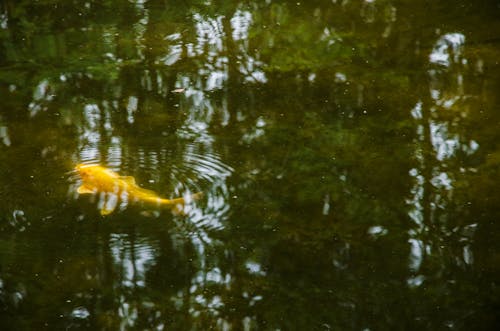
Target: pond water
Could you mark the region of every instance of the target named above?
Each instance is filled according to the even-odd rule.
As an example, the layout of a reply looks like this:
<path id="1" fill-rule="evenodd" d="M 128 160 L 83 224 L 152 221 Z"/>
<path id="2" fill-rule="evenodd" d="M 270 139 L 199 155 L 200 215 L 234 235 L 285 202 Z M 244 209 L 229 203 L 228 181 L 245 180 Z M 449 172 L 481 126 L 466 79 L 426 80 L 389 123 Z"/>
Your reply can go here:
<path id="1" fill-rule="evenodd" d="M 0 330 L 493 330 L 500 326 L 500 4 L 496 0 L 396 1 L 397 0 L 135 1 L 0 0 Z M 75 165 L 100 165 L 122 176 L 133 176 L 137 185 L 165 198 L 185 197 L 189 201 L 181 209 L 134 201 L 132 193 L 110 198 L 110 193 L 78 194 L 82 181 Z M 105 216 L 100 209 L 113 198 L 114 206 Z M 188 199 L 193 193 L 203 192 L 201 199 Z M 132 184 L 131 177 L 114 178 Z"/>

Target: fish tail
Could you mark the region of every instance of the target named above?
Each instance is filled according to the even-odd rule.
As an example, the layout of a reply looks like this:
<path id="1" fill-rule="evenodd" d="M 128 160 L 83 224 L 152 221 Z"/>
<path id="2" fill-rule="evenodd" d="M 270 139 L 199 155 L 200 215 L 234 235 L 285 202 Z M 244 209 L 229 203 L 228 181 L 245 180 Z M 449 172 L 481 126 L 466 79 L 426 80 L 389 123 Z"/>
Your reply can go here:
<path id="1" fill-rule="evenodd" d="M 163 198 L 159 200 L 160 204 L 168 205 L 185 204 L 185 199 L 183 198 L 167 199 L 163 199 Z"/>
<path id="2" fill-rule="evenodd" d="M 179 204 L 184 205 L 186 201 L 185 202 L 185 198 L 176 198 L 174 199 L 160 199 L 160 203 L 162 204 L 169 205 L 175 205 Z M 193 194 L 188 197 L 188 201 L 194 201 L 200 199 L 203 195 L 202 191 L 197 193 Z"/>

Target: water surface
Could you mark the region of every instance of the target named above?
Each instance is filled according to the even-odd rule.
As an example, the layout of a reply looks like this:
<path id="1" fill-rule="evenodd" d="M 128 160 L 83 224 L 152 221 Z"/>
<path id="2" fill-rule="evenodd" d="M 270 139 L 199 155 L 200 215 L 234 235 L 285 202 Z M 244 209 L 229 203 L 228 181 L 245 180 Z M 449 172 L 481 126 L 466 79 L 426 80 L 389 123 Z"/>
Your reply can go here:
<path id="1" fill-rule="evenodd" d="M 0 7 L 0 330 L 493 330 L 500 325 L 500 193 L 498 186 L 500 175 L 500 8 L 497 1 L 393 1 L 389 0 L 245 1 L 2 1 Z M 100 164 L 126 176 L 134 176 L 138 184 L 168 198 L 203 192 L 204 198 L 187 205 L 183 213 L 125 201 L 109 216 L 100 216 L 98 196 L 77 195 L 80 179 L 73 169 L 79 163 Z"/>

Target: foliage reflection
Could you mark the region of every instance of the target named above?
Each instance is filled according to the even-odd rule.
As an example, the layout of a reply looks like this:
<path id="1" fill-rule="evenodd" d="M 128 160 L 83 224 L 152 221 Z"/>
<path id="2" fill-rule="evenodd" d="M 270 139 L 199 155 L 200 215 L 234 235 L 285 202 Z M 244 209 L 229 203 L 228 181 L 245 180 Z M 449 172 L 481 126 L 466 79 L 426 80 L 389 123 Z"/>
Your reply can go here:
<path id="1" fill-rule="evenodd" d="M 2 1 L 0 7 L 0 198 L 0 304 L 2 329 L 226 329 L 464 329 L 491 329 L 498 321 L 499 231 L 497 222 L 500 199 L 496 186 L 499 171 L 498 127 L 499 49 L 495 30 L 499 9 L 493 1 L 442 1 L 435 3 L 400 1 L 182 1 L 64 1 Z M 78 179 L 70 170 L 76 163 L 97 163 L 133 176 L 146 187 L 173 196 L 202 191 L 206 198 L 181 215 L 129 205 L 103 219 L 89 199 L 77 198 Z"/>

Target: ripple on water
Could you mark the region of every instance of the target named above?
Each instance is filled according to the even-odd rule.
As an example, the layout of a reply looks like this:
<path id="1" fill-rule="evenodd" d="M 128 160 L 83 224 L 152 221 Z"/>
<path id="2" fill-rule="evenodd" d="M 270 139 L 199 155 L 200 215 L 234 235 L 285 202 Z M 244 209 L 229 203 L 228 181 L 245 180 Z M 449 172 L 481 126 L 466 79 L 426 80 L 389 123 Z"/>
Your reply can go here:
<path id="1" fill-rule="evenodd" d="M 137 237 L 135 238 L 130 238 L 128 234 L 112 233 L 109 239 L 109 245 L 112 257 L 116 265 L 122 266 L 121 270 L 122 274 L 120 278 L 123 286 L 128 287 L 141 287 L 145 286 L 146 274 L 148 267 L 154 263 L 158 249 L 158 243 L 148 238 Z"/>
<path id="2" fill-rule="evenodd" d="M 226 165 L 216 153 L 199 153 L 193 148 L 184 154 L 184 162 L 176 167 L 173 172 L 180 186 L 185 185 L 191 187 L 196 191 L 204 192 L 204 208 L 195 208 L 189 211 L 190 221 L 199 228 L 212 229 L 218 229 L 223 227 L 223 222 L 229 211 L 229 205 L 228 201 L 229 195 L 229 190 L 227 184 L 227 178 L 232 174 L 233 170 L 230 166 Z"/>
<path id="3" fill-rule="evenodd" d="M 184 145 L 181 152 L 164 149 L 137 149 L 133 152 L 129 151 L 124 152 L 122 146 L 117 142 L 106 149 L 106 156 L 102 157 L 100 152 L 93 146 L 87 146 L 80 149 L 79 159 L 76 163 L 82 163 L 92 165 L 100 164 L 125 176 L 134 176 L 141 187 L 154 190 L 161 196 L 170 197 L 184 196 L 188 202 L 191 195 L 198 192 L 203 192 L 203 198 L 196 202 L 186 204 L 182 217 L 189 219 L 189 223 L 200 229 L 218 229 L 223 227 L 223 223 L 230 209 L 228 201 L 229 192 L 226 180 L 232 174 L 233 169 L 224 163 L 217 153 L 205 150 L 204 146 L 193 144 Z M 76 191 L 81 181 L 76 171 L 71 171 L 68 178 L 72 184 L 70 190 L 73 198 L 79 197 Z M 168 183 L 169 193 L 159 187 L 164 187 L 164 183 Z M 126 202 L 120 206 L 123 210 L 126 206 Z"/>

